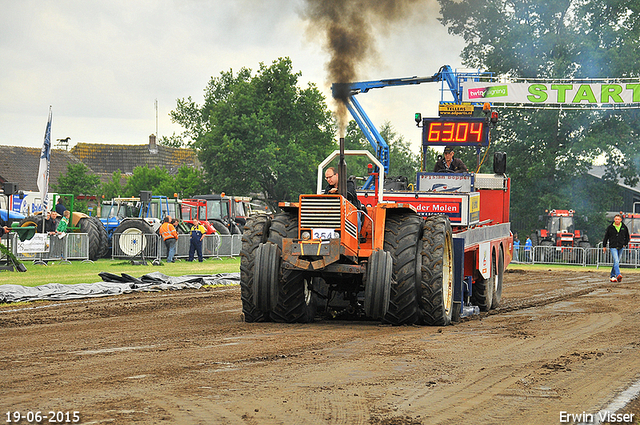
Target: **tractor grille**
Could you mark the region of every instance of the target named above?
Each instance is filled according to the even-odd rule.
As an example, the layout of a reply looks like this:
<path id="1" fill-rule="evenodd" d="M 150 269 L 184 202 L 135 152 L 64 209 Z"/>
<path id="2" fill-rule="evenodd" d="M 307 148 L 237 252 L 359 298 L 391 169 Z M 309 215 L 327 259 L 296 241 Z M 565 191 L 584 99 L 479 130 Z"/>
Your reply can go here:
<path id="1" fill-rule="evenodd" d="M 341 226 L 341 206 L 340 197 L 330 198 L 320 198 L 315 197 L 311 198 L 302 198 L 300 202 L 300 228 L 324 228 L 339 229 Z"/>

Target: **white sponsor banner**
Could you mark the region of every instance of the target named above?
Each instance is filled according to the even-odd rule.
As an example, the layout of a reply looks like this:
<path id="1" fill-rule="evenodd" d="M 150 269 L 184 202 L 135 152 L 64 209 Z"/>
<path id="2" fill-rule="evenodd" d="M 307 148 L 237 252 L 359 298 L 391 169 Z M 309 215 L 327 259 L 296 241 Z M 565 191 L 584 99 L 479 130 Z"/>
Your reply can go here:
<path id="1" fill-rule="evenodd" d="M 463 90 L 463 102 L 483 102 L 543 104 L 584 105 L 619 104 L 627 104 L 640 103 L 640 80 L 617 83 L 556 83 L 552 82 L 542 83 L 465 83 Z"/>
<path id="2" fill-rule="evenodd" d="M 420 191 L 449 192 L 472 192 L 472 178 L 469 174 L 447 173 L 438 173 L 436 174 L 423 174 L 419 175 L 418 186 Z"/>
<path id="3" fill-rule="evenodd" d="M 18 241 L 17 246 L 17 251 L 19 254 L 32 253 L 49 252 L 49 235 L 42 233 L 36 233 L 30 240 Z"/>

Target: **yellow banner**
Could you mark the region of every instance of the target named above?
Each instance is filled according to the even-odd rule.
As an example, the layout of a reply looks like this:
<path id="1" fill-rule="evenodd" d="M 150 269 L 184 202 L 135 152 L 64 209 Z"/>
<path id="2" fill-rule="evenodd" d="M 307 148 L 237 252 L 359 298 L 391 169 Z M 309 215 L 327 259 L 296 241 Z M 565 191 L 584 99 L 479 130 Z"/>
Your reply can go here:
<path id="1" fill-rule="evenodd" d="M 468 116 L 472 115 L 474 110 L 474 106 L 467 103 L 459 104 L 441 103 L 439 106 L 439 115 L 451 115 Z"/>

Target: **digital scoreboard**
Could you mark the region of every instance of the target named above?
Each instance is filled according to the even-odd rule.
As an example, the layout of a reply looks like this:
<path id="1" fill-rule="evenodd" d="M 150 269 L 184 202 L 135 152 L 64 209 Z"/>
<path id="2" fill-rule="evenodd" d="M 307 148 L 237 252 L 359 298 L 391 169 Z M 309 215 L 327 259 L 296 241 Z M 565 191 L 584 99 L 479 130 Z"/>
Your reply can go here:
<path id="1" fill-rule="evenodd" d="M 438 118 L 423 118 L 423 146 L 444 146 L 448 145 L 455 146 L 487 146 L 489 142 L 488 134 L 489 130 L 489 126 L 486 119 L 481 117 L 442 117 Z"/>

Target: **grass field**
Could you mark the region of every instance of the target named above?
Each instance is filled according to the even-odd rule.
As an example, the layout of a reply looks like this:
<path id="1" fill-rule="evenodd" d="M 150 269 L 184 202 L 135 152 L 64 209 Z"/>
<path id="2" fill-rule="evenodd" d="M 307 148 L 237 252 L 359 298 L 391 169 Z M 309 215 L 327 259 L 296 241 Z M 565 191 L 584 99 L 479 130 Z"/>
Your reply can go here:
<path id="1" fill-rule="evenodd" d="M 240 264 L 240 257 L 235 258 L 215 259 L 207 259 L 202 263 L 179 260 L 175 263 L 163 263 L 157 267 L 148 262 L 148 266 L 134 265 L 127 261 L 102 259 L 92 263 L 75 261 L 70 263 L 53 262 L 46 266 L 42 265 L 35 265 L 29 262 L 24 263 L 28 271 L 23 273 L 16 272 L 0 271 L 0 284 L 16 284 L 26 286 L 36 286 L 51 283 L 71 284 L 100 282 L 99 272 L 107 272 L 118 274 L 124 273 L 135 277 L 139 277 L 145 274 L 157 271 L 170 276 L 179 276 L 191 274 L 211 274 L 235 272 L 239 272 Z M 602 267 L 598 269 L 594 266 L 590 267 L 540 264 L 513 264 L 508 265 L 508 269 L 535 270 L 595 270 L 608 272 L 611 267 Z M 640 269 L 630 269 L 624 268 L 622 273 L 640 273 Z"/>
<path id="2" fill-rule="evenodd" d="M 76 261 L 70 263 L 52 262 L 47 265 L 36 265 L 30 262 L 23 262 L 28 271 L 22 273 L 18 272 L 0 271 L 0 285 L 7 284 L 14 284 L 26 286 L 36 286 L 51 283 L 72 284 L 101 282 L 102 280 L 98 274 L 102 272 L 117 274 L 124 273 L 135 277 L 139 277 L 145 274 L 157 271 L 169 276 L 180 276 L 194 274 L 211 274 L 235 272 L 239 272 L 240 264 L 240 257 L 235 258 L 213 259 L 206 259 L 203 263 L 183 261 L 179 260 L 174 263 L 164 263 L 155 267 L 149 261 L 147 266 L 139 265 L 133 265 L 127 261 L 102 259 L 92 263 Z"/>

